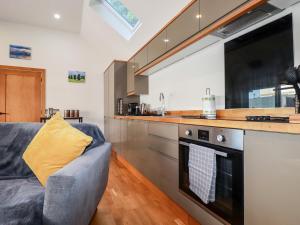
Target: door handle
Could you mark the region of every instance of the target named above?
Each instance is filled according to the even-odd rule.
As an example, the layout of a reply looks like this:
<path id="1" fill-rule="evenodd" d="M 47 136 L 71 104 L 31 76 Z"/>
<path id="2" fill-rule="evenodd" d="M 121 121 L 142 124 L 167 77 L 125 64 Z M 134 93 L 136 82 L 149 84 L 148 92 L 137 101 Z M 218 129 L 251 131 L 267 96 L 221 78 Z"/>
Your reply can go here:
<path id="1" fill-rule="evenodd" d="M 0 112 L 0 115 L 6 115 L 7 113 Z"/>

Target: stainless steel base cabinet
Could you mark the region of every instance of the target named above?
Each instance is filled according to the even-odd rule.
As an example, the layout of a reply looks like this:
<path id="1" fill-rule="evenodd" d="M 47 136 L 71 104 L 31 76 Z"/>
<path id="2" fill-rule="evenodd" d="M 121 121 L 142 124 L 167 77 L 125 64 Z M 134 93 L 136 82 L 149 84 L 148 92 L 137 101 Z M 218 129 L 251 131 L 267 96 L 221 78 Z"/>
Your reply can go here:
<path id="1" fill-rule="evenodd" d="M 122 120 L 124 119 L 120 120 L 120 146 L 121 150 L 119 154 L 124 158 L 125 158 L 126 153 L 128 149 L 128 139 L 127 141 L 128 137 L 127 136 L 128 124 L 127 120 Z"/>
<path id="2" fill-rule="evenodd" d="M 245 185 L 245 225 L 300 225 L 300 135 L 296 135 L 275 133 L 262 132 L 246 131 L 245 140 L 245 144 L 244 161 L 245 165 L 244 169 Z"/>
<path id="3" fill-rule="evenodd" d="M 121 120 L 117 119 L 110 118 L 109 121 L 109 140 L 112 144 L 113 149 L 119 154 L 121 153 L 121 126 L 120 121 Z"/>
<path id="4" fill-rule="evenodd" d="M 121 155 L 132 165 L 168 196 L 179 205 L 183 207 L 192 216 L 199 221 L 201 221 L 201 225 L 219 225 L 223 224 L 216 219 L 199 206 L 183 195 L 179 190 L 179 183 L 178 140 L 178 125 L 158 122 L 151 122 L 136 120 L 128 120 L 127 123 L 121 121 L 121 146 L 126 146 L 126 148 L 121 147 Z"/>

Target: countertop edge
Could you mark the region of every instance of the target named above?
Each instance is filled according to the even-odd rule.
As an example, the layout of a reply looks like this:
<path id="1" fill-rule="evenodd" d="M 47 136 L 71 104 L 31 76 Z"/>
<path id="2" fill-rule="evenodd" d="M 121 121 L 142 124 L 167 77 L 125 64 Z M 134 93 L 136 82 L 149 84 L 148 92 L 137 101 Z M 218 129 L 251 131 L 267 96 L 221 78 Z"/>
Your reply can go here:
<path id="1" fill-rule="evenodd" d="M 252 122 L 248 121 L 230 120 L 226 120 L 218 119 L 214 120 L 198 119 L 190 119 L 179 117 L 170 117 L 148 116 L 114 116 L 115 119 L 139 120 L 146 121 L 159 122 L 168 123 L 185 124 L 203 126 L 212 126 L 217 127 L 237 129 L 257 131 L 273 132 L 280 133 L 296 134 L 300 134 L 300 124 L 292 123 L 285 123 L 263 122 Z"/>

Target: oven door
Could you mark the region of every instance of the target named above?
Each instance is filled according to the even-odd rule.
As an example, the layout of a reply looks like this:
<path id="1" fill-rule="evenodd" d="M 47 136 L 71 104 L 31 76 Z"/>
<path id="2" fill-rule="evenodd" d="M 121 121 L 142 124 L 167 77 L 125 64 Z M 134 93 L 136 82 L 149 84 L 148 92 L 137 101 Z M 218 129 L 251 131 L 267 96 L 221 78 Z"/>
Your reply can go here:
<path id="1" fill-rule="evenodd" d="M 193 141 L 182 138 L 179 139 L 179 189 L 182 191 L 198 204 L 202 205 L 226 221 L 234 225 L 244 225 L 243 206 L 243 191 L 243 151 L 231 149 L 197 141 Z M 190 143 L 214 149 L 216 152 L 217 169 L 216 184 L 216 198 L 215 202 L 207 204 L 203 203 L 200 198 L 189 189 L 189 170 L 188 166 L 189 156 L 189 145 Z"/>

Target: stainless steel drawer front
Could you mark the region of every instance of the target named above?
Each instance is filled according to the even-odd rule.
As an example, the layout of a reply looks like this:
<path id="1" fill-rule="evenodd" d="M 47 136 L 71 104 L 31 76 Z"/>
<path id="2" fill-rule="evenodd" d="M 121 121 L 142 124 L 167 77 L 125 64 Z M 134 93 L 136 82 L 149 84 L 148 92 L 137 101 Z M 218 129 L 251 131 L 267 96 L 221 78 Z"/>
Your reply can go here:
<path id="1" fill-rule="evenodd" d="M 178 125 L 176 124 L 172 124 L 157 122 L 151 122 L 150 121 L 148 130 L 149 134 L 150 134 L 164 138 L 173 140 L 177 141 L 178 139 Z"/>
<path id="2" fill-rule="evenodd" d="M 165 155 L 169 156 L 173 158 L 178 159 L 178 141 L 174 141 L 169 139 L 167 139 L 152 135 L 149 135 L 149 149 L 157 151 Z"/>

